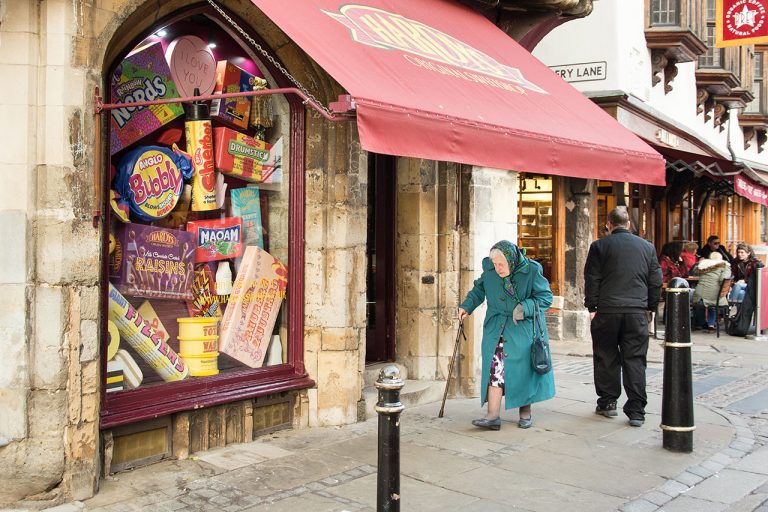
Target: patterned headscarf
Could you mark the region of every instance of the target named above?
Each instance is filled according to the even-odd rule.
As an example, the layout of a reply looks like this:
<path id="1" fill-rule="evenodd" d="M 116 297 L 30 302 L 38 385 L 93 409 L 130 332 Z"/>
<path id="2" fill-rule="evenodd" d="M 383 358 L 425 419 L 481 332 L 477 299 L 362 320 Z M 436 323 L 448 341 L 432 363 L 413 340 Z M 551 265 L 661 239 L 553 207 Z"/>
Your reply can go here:
<path id="1" fill-rule="evenodd" d="M 497 249 L 502 252 L 506 259 L 510 269 L 510 273 L 507 277 L 503 278 L 503 285 L 505 293 L 511 297 L 517 298 L 516 292 L 512 280 L 515 275 L 528 267 L 528 260 L 523 252 L 514 244 L 506 240 L 503 240 L 493 245 L 492 250 Z"/>

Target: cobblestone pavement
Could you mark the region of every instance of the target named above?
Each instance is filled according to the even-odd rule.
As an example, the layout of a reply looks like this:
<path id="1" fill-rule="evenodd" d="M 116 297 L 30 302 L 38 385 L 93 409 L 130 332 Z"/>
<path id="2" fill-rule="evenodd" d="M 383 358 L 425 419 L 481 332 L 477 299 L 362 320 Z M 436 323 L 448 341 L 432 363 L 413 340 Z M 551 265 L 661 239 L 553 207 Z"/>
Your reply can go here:
<path id="1" fill-rule="evenodd" d="M 476 400 L 449 400 L 444 419 L 436 419 L 437 403 L 406 409 L 401 420 L 401 490 L 403 511 L 561 511 L 566 503 L 570 510 L 640 512 L 713 511 L 768 512 L 768 345 L 703 335 L 694 339 L 692 371 L 696 418 L 693 454 L 677 454 L 663 450 L 659 415 L 664 356 L 659 343 L 653 343 L 649 356 L 648 379 L 649 403 L 646 425 L 639 429 L 627 427 L 625 418 L 606 419 L 593 414 L 594 395 L 589 347 L 583 343 L 553 345 L 558 397 L 534 406 L 534 428 L 527 430 L 516 429 L 516 411 L 506 411 L 501 432 L 488 432 L 472 428 L 469 421 L 483 413 Z M 98 495 L 84 503 L 70 503 L 49 510 L 64 512 L 86 510 L 95 512 L 196 510 L 203 511 L 375 511 L 376 479 L 376 419 L 339 428 L 318 428 L 280 432 L 247 444 L 230 446 L 201 454 L 184 461 L 168 461 L 104 479 Z"/>

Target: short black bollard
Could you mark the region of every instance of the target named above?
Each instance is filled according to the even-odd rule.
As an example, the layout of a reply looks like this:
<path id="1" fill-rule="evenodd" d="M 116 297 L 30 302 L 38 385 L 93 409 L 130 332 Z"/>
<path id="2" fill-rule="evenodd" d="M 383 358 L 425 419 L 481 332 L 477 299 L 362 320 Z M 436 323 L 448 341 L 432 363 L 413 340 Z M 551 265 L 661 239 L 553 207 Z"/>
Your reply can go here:
<path id="1" fill-rule="evenodd" d="M 400 512 L 400 414 L 404 408 L 399 398 L 400 392 L 404 385 L 399 370 L 395 365 L 387 366 L 381 370 L 375 385 L 378 390 L 378 402 L 374 408 L 379 415 L 378 424 L 378 467 L 377 490 L 377 512 Z"/>
<path id="2" fill-rule="evenodd" d="M 666 299 L 668 319 L 666 323 L 661 422 L 660 428 L 663 432 L 663 447 L 671 451 L 690 453 L 693 448 L 694 421 L 691 358 L 689 288 L 669 288 L 667 292 Z"/>

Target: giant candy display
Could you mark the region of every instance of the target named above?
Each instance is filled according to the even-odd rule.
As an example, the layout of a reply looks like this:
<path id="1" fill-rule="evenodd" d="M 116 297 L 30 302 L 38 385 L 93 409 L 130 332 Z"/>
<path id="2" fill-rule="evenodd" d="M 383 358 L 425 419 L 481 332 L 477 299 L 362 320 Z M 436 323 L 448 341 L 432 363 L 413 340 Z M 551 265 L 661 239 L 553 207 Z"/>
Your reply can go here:
<path id="1" fill-rule="evenodd" d="M 110 257 L 109 274 L 111 282 L 123 293 L 138 297 L 158 298 L 188 300 L 192 300 L 192 282 L 194 278 L 194 263 L 195 241 L 193 234 L 186 232 L 133 223 L 117 225 L 115 233 L 117 241 L 115 250 Z"/>
<path id="2" fill-rule="evenodd" d="M 225 123 L 240 129 L 247 129 L 250 115 L 251 105 L 250 97 L 235 97 L 224 99 L 213 99 L 211 106 L 211 115 L 212 119 Z M 254 76 L 228 61 L 219 61 L 217 65 L 215 93 L 228 93 L 250 91 L 254 89 Z"/>
<path id="3" fill-rule="evenodd" d="M 134 102 L 149 101 L 179 97 L 160 43 L 156 42 L 136 49 L 127 56 L 117 67 L 111 79 L 111 103 L 123 103 L 127 106 L 111 110 L 110 147 L 110 154 L 114 154 L 129 145 L 146 136 L 183 113 L 182 105 L 174 103 L 141 107 L 134 107 L 127 105 Z"/>
<path id="4" fill-rule="evenodd" d="M 224 127 L 214 128 L 215 136 L 215 160 L 216 168 L 223 173 L 230 174 L 242 179 L 254 182 L 263 182 L 271 175 L 275 168 L 275 160 L 271 150 L 272 146 L 265 142 Z"/>
<path id="5" fill-rule="evenodd" d="M 171 75 L 180 95 L 184 97 L 193 96 L 196 88 L 200 95 L 209 95 L 214 89 L 216 82 L 216 62 L 212 52 L 207 43 L 195 35 L 186 35 L 174 39 L 168 47 L 165 54 L 170 70 Z"/>
<path id="6" fill-rule="evenodd" d="M 110 282 L 109 291 L 109 318 L 117 327 L 121 336 L 158 374 L 166 382 L 181 380 L 188 376 L 188 369 L 185 363 L 167 343 L 160 340 L 157 334 L 117 289 Z"/>
<path id="7" fill-rule="evenodd" d="M 195 262 L 201 262 L 221 260 L 239 257 L 242 253 L 242 219 L 238 217 L 227 217 L 229 218 L 194 221 L 187 222 L 187 230 L 195 234 L 196 251 Z"/>
<path id="8" fill-rule="evenodd" d="M 257 246 L 248 246 L 245 250 L 237 277 L 233 285 L 233 290 L 220 326 L 220 340 L 219 351 L 253 368 L 262 367 L 272 333 L 287 287 L 287 269 L 281 262 Z"/>
<path id="9" fill-rule="evenodd" d="M 142 220 L 151 221 L 160 219 L 168 215 L 175 207 L 183 190 L 185 180 L 192 176 L 192 166 L 189 158 L 174 146 L 174 150 L 157 146 L 137 147 L 126 153 L 120 161 L 115 182 L 115 187 L 120 196 L 118 203 L 126 202 L 132 213 Z"/>
<path id="10" fill-rule="evenodd" d="M 257 245 L 264 248 L 263 239 L 259 188 L 254 187 L 235 189 L 231 191 L 231 211 L 233 216 L 241 217 L 243 222 L 243 241 L 244 245 Z"/>

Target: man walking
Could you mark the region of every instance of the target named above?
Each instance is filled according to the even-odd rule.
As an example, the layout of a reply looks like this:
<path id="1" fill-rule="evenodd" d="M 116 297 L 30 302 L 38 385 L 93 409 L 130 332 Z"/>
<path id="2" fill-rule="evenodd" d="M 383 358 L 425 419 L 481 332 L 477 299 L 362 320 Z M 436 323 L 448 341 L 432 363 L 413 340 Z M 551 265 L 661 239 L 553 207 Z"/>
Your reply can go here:
<path id="1" fill-rule="evenodd" d="M 640 427 L 644 423 L 646 396 L 646 362 L 648 347 L 648 311 L 655 311 L 658 304 L 662 285 L 662 273 L 652 244 L 629 232 L 629 219 L 626 207 L 616 207 L 609 213 L 607 227 L 611 235 L 592 242 L 585 266 L 585 305 L 590 313 L 595 388 L 598 396 L 596 413 L 608 417 L 617 416 L 616 403 L 621 394 L 622 373 L 627 400 L 623 408 L 631 426 Z"/>

